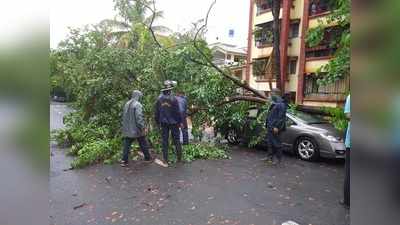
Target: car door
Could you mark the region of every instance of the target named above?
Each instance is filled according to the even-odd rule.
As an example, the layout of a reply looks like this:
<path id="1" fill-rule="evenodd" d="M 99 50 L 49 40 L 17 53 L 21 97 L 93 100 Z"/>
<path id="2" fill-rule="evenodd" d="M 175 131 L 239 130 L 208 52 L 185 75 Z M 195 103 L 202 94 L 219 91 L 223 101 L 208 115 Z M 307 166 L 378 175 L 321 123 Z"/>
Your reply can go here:
<path id="1" fill-rule="evenodd" d="M 285 131 L 281 133 L 281 139 L 284 146 L 284 147 L 292 149 L 293 143 L 296 137 L 298 132 L 296 128 L 297 125 L 294 120 L 293 120 L 287 116 L 286 117 L 286 129 Z"/>

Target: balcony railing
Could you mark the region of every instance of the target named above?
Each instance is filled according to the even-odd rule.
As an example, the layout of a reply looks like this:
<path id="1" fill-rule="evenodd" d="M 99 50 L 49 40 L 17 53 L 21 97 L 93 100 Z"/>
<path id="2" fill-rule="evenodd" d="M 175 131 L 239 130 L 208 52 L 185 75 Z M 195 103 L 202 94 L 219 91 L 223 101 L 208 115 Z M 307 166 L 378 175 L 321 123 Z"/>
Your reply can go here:
<path id="1" fill-rule="evenodd" d="M 312 16 L 316 16 L 327 13 L 333 9 L 332 4 L 330 0 L 313 0 L 310 2 L 309 9 L 309 15 Z"/>
<path id="2" fill-rule="evenodd" d="M 310 47 L 306 48 L 306 58 L 310 58 L 329 57 L 333 56 L 337 49 L 337 45 L 334 43 L 338 40 L 342 33 L 345 28 L 343 28 L 338 26 L 334 26 L 325 29 L 323 39 L 318 46 L 314 47 Z"/>
<path id="3" fill-rule="evenodd" d="M 263 34 L 255 38 L 255 43 L 257 48 L 265 46 L 270 45 L 273 43 L 273 37 L 271 35 Z"/>
<path id="4" fill-rule="evenodd" d="M 317 83 L 317 77 L 314 75 L 306 75 L 304 81 L 304 87 L 303 92 L 304 96 L 304 100 L 317 101 L 341 102 L 345 101 L 346 95 L 349 89 L 349 79 L 348 77 L 339 80 L 331 84 L 322 86 Z"/>

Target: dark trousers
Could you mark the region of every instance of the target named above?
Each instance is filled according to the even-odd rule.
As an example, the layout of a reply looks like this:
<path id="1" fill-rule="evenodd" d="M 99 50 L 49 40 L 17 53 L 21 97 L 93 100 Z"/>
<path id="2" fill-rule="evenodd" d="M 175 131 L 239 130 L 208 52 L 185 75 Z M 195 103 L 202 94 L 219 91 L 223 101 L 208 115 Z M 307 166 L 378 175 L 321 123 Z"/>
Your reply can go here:
<path id="1" fill-rule="evenodd" d="M 188 127 L 186 116 L 182 117 L 185 119 L 183 119 L 182 128 L 181 126 L 180 130 L 182 134 L 183 144 L 185 145 L 189 144 L 189 140 Z"/>
<path id="2" fill-rule="evenodd" d="M 143 137 L 134 138 L 124 137 L 123 140 L 123 155 L 122 159 L 124 162 L 128 162 L 129 156 L 130 151 L 132 142 L 136 139 L 138 141 L 140 148 L 144 155 L 145 159 L 146 160 L 150 160 L 149 146 L 148 144 L 145 136 L 141 136 Z"/>
<path id="3" fill-rule="evenodd" d="M 344 204 L 348 206 L 350 206 L 350 148 L 348 148 L 346 149 L 345 170 L 344 188 Z"/>
<path id="4" fill-rule="evenodd" d="M 168 156 L 169 138 L 170 132 L 172 133 L 172 137 L 175 147 L 178 161 L 180 161 L 182 156 L 182 149 L 180 141 L 180 131 L 178 125 L 179 124 L 161 124 L 162 134 L 162 145 L 163 157 L 166 162 L 168 162 Z"/>
<path id="5" fill-rule="evenodd" d="M 281 161 L 283 153 L 282 152 L 282 144 L 281 142 L 279 132 L 278 134 L 274 134 L 272 130 L 272 129 L 267 131 L 266 139 L 268 148 L 268 157 L 270 157 L 273 161 L 273 157 L 276 156 L 279 161 Z"/>

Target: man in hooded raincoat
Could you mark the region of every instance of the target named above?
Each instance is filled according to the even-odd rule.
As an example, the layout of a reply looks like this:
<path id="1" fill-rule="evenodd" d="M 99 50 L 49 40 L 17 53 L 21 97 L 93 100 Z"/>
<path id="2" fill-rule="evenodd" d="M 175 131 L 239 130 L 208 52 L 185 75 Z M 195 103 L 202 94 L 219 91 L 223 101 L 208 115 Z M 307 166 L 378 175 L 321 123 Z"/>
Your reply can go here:
<path id="1" fill-rule="evenodd" d="M 285 126 L 287 106 L 282 99 L 279 94 L 280 90 L 278 89 L 273 89 L 271 97 L 271 104 L 269 109 L 266 121 L 267 135 L 266 137 L 268 145 L 268 152 L 269 150 L 268 159 L 272 164 L 275 155 L 278 160 L 278 164 L 280 164 L 282 157 L 282 143 L 280 139 L 280 134 L 285 130 Z"/>
<path id="2" fill-rule="evenodd" d="M 145 161 L 151 161 L 151 157 L 149 151 L 149 146 L 146 139 L 146 131 L 142 104 L 140 103 L 140 99 L 143 94 L 137 90 L 133 90 L 131 99 L 125 104 L 123 109 L 122 124 L 123 148 L 123 155 L 121 163 L 121 166 L 127 166 L 132 142 L 136 139 L 138 141 L 140 148 L 144 155 Z"/>

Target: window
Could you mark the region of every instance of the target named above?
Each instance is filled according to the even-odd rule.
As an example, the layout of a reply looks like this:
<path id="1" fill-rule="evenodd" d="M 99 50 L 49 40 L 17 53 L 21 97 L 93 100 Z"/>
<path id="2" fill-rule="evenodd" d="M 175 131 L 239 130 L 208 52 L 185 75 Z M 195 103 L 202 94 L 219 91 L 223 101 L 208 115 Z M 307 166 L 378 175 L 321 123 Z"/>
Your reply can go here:
<path id="1" fill-rule="evenodd" d="M 256 26 L 256 29 L 254 33 L 255 43 L 256 47 L 262 47 L 266 45 L 271 45 L 273 41 L 273 37 L 272 28 L 273 24 L 272 22 L 268 22 L 268 23 L 261 24 Z"/>
<path id="2" fill-rule="evenodd" d="M 256 2 L 257 10 L 256 14 L 259 15 L 266 12 L 270 11 L 272 8 L 273 0 L 257 0 Z M 282 0 L 280 2 L 282 8 Z"/>
<path id="3" fill-rule="evenodd" d="M 295 38 L 299 36 L 299 31 L 300 21 L 298 20 L 296 21 L 291 23 L 290 25 L 289 34 L 289 38 Z"/>
<path id="4" fill-rule="evenodd" d="M 261 58 L 257 59 L 254 59 L 252 65 L 253 71 L 253 75 L 259 79 L 265 79 L 266 77 L 266 69 L 269 58 Z"/>
<path id="5" fill-rule="evenodd" d="M 334 48 L 323 47 L 321 48 L 311 48 L 306 50 L 306 58 L 312 58 L 317 57 L 315 58 L 322 57 L 327 57 L 331 56 L 335 53 L 336 49 Z"/>
<path id="6" fill-rule="evenodd" d="M 234 58 L 234 62 L 236 62 L 240 63 L 244 61 L 244 57 L 243 56 L 235 55 Z"/>
<path id="7" fill-rule="evenodd" d="M 317 15 L 322 14 L 331 10 L 332 10 L 333 6 L 332 8 L 333 4 L 332 5 L 331 0 L 313 0 L 310 2 L 309 9 L 309 14 L 310 16 L 314 16 Z"/>
<path id="8" fill-rule="evenodd" d="M 257 15 L 262 14 L 262 13 L 267 11 L 271 9 L 272 7 L 272 0 L 260 0 L 256 2 L 257 6 Z"/>
<path id="9" fill-rule="evenodd" d="M 231 55 L 229 54 L 227 54 L 227 60 L 231 60 Z"/>
<path id="10" fill-rule="evenodd" d="M 288 74 L 296 74 L 297 70 L 297 57 L 289 57 L 288 64 Z"/>

